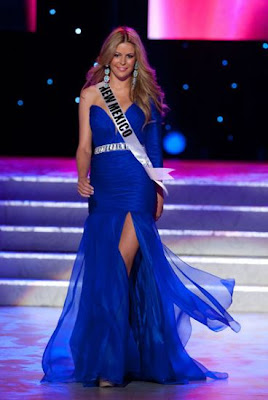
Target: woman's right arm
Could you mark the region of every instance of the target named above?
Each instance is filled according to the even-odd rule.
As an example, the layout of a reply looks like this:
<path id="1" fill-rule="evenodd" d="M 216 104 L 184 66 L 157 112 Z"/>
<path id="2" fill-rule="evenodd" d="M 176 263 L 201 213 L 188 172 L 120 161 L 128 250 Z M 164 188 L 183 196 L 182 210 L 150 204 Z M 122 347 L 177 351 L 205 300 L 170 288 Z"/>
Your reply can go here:
<path id="1" fill-rule="evenodd" d="M 79 117 L 79 143 L 76 152 L 76 163 L 78 175 L 77 189 L 79 194 L 84 197 L 90 197 L 94 192 L 94 188 L 90 184 L 90 180 L 88 176 L 90 166 L 92 151 L 92 133 L 90 128 L 89 119 L 89 110 L 91 105 L 93 104 L 96 93 L 94 87 L 90 87 L 81 90 L 80 95 L 79 109 L 78 113 Z"/>

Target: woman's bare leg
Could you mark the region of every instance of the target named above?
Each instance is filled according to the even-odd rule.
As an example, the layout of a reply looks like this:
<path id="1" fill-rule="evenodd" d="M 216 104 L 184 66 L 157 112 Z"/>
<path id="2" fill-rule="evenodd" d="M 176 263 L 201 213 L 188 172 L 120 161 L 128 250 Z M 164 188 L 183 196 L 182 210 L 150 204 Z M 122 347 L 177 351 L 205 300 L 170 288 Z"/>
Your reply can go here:
<path id="1" fill-rule="evenodd" d="M 128 212 L 126 216 L 121 234 L 119 245 L 119 250 L 125 263 L 127 270 L 128 275 L 130 275 L 131 270 L 135 256 L 139 247 L 139 242 L 138 242 L 133 222 L 132 217 L 130 212 Z"/>

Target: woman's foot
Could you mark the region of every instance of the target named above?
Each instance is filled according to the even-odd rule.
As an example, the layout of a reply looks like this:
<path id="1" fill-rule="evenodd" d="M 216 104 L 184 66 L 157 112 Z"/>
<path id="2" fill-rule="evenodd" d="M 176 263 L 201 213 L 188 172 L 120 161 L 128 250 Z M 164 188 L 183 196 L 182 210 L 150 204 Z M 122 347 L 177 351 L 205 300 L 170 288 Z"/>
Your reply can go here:
<path id="1" fill-rule="evenodd" d="M 115 386 L 112 382 L 102 379 L 100 379 L 99 382 L 99 387 L 111 387 Z"/>

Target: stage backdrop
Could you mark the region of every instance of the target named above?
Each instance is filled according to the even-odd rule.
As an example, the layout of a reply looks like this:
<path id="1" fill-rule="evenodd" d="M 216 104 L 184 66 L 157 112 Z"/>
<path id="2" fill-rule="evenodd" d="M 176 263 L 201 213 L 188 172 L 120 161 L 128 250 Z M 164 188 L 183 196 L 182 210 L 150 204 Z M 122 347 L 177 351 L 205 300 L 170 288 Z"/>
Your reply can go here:
<path id="1" fill-rule="evenodd" d="M 206 32 L 211 34 L 210 38 L 216 39 L 224 27 L 249 27 L 249 20 L 253 21 L 250 39 L 257 38 L 256 34 L 264 31 L 263 21 L 268 12 L 265 7 L 268 2 L 227 0 L 178 1 L 112 0 L 106 2 L 105 7 L 103 2 L 78 0 L 70 2 L 59 0 L 38 1 L 30 0 L 1 0 L 0 6 L 1 76 L 1 99 L 3 104 L 1 118 L 2 139 L 4 143 L 0 145 L 0 150 L 3 155 L 67 156 L 74 157 L 78 142 L 78 110 L 80 90 L 85 81 L 86 73 L 95 61 L 104 38 L 115 26 L 126 25 L 134 27 L 140 34 L 147 50 L 150 63 L 156 71 L 159 84 L 163 87 L 170 110 L 165 119 L 163 127 L 164 144 L 169 137 L 173 152 L 164 151 L 164 157 L 184 159 L 206 159 L 261 160 L 268 159 L 267 111 L 268 73 L 268 40 L 200 40 Z M 152 40 L 147 37 L 148 8 L 149 10 L 149 29 L 161 27 L 162 22 L 166 22 L 170 28 L 187 28 L 185 35 L 169 36 L 179 40 Z M 194 40 L 189 40 L 192 28 L 198 29 Z M 174 146 L 181 151 L 174 153 Z"/>
<path id="2" fill-rule="evenodd" d="M 0 0 L 0 30 L 11 31 L 20 31 L 35 32 L 37 27 L 37 0 Z"/>

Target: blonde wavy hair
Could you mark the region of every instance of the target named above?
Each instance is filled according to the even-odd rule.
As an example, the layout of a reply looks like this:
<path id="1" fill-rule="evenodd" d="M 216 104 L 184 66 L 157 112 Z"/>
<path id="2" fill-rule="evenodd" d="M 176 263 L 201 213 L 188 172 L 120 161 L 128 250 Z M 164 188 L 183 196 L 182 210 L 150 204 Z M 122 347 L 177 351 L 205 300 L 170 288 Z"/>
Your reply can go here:
<path id="1" fill-rule="evenodd" d="M 131 101 L 136 103 L 143 111 L 145 115 L 145 124 L 149 122 L 151 118 L 151 108 L 150 101 L 154 102 L 156 107 L 163 117 L 168 108 L 164 101 L 164 94 L 157 82 L 155 70 L 149 65 L 146 52 L 143 44 L 138 33 L 133 28 L 127 27 L 118 27 L 111 32 L 102 45 L 100 53 L 93 67 L 90 68 L 86 75 L 86 82 L 82 89 L 103 81 L 105 65 L 109 64 L 113 58 L 118 45 L 125 42 L 133 44 L 135 51 L 136 60 L 138 63 L 138 75 L 135 87 L 131 87 L 130 94 Z"/>

